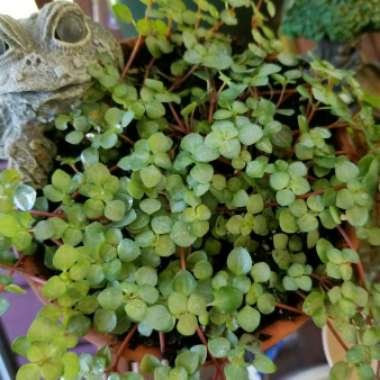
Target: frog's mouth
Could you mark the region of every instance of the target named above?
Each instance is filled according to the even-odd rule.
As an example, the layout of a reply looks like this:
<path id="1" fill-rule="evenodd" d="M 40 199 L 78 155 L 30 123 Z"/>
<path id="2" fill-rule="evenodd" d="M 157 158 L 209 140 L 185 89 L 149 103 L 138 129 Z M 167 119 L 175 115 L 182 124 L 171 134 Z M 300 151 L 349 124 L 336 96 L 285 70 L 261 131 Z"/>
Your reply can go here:
<path id="1" fill-rule="evenodd" d="M 86 81 L 86 82 L 70 84 L 66 85 L 55 90 L 49 93 L 56 95 L 54 97 L 62 96 L 66 98 L 67 97 L 75 97 L 81 95 L 91 86 L 92 82 L 90 81 Z"/>
<path id="2" fill-rule="evenodd" d="M 66 99 L 70 98 L 79 97 L 94 83 L 90 80 L 85 82 L 75 83 L 71 83 L 60 87 L 43 89 L 39 90 L 29 91 L 21 91 L 13 94 L 23 96 L 27 98 L 32 99 L 36 97 L 44 99 L 54 100 L 55 99 Z"/>

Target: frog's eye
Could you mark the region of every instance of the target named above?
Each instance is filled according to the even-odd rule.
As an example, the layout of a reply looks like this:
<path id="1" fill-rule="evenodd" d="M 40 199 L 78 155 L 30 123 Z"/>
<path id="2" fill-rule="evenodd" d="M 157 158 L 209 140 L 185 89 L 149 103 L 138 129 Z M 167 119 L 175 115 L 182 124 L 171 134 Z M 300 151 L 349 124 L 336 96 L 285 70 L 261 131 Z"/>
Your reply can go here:
<path id="1" fill-rule="evenodd" d="M 9 49 L 10 48 L 8 43 L 4 40 L 0 38 L 0 56 L 1 56 L 6 53 Z"/>
<path id="2" fill-rule="evenodd" d="M 60 41 L 67 43 L 78 43 L 86 37 L 87 33 L 87 28 L 84 21 L 82 17 L 72 12 L 65 14 L 59 21 L 55 30 L 55 38 Z"/>

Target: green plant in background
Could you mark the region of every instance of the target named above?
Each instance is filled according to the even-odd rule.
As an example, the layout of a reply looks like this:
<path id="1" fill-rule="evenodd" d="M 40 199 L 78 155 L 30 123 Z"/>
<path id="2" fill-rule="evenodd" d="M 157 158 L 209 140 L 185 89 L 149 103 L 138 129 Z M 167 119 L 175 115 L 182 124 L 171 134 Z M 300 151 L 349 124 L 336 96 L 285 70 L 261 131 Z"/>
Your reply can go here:
<path id="1" fill-rule="evenodd" d="M 146 18 L 134 20 L 128 7 L 119 4 L 115 9 L 118 17 L 135 25 L 139 34 L 122 75 L 102 56 L 98 64 L 89 68 L 95 82 L 78 109 L 56 118 L 53 136 L 61 151 L 49 183 L 42 191 L 31 188 L 11 169 L 0 175 L 0 232 L 2 239 L 1 266 L 12 271 L 21 270 L 23 262 L 31 258 L 47 269 L 50 276 L 41 291 L 48 303 L 36 317 L 26 336 L 16 339 L 12 348 L 30 361 L 18 373 L 17 380 L 97 379 L 122 380 L 141 380 L 145 374 L 153 374 L 154 380 L 200 380 L 200 367 L 209 359 L 215 367 L 215 379 L 248 379 L 247 367 L 252 364 L 262 373 L 273 373 L 276 367 L 260 350 L 260 341 L 254 333 L 271 320 L 302 314 L 310 315 L 318 326 L 328 325 L 346 342 L 347 360 L 333 367 L 331 379 L 343 379 L 355 370 L 362 380 L 376 379 L 370 363 L 380 359 L 380 286 L 367 282 L 350 229 L 377 246 L 380 242 L 370 237 L 380 233 L 374 222 L 374 198 L 378 185 L 379 169 L 378 154 L 379 128 L 373 120 L 371 107 L 363 101 L 362 91 L 350 74 L 317 59 L 309 64 L 281 51 L 281 45 L 264 23 L 263 5 L 271 15 L 275 11 L 271 1 L 223 0 L 223 12 L 204 0 L 195 1 L 195 10 L 188 9 L 181 0 L 148 0 Z M 116 373 L 124 347 L 146 344 L 158 346 L 168 365 L 148 354 L 140 364 L 140 373 Z M 236 8 L 252 8 L 252 41 L 246 49 L 236 49 L 230 38 L 219 31 L 223 25 L 236 26 Z M 77 355 L 70 350 L 90 331 L 115 335 L 122 345 L 116 353 L 107 346 L 94 355 Z M 365 147 L 367 153 L 357 162 L 336 141 L 337 131 L 342 131 Z"/>
<path id="2" fill-rule="evenodd" d="M 282 26 L 282 32 L 291 37 L 297 38 L 302 37 L 316 41 L 327 40 L 335 42 L 346 42 L 353 41 L 362 34 L 366 32 L 379 30 L 380 26 L 380 16 L 379 12 L 380 2 L 375 0 L 288 0 L 285 6 L 285 11 Z"/>
<path id="3" fill-rule="evenodd" d="M 376 66 L 367 64 L 365 67 L 360 67 L 362 59 L 359 53 L 359 46 L 360 37 L 365 33 L 377 31 L 380 27 L 380 18 L 378 10 L 380 5 L 379 0 L 314 0 L 310 1 L 298 0 L 287 0 L 284 4 L 283 18 L 280 30 L 285 35 L 294 38 L 306 38 L 317 42 L 317 46 L 314 50 L 315 54 L 323 59 L 327 60 L 339 68 L 353 69 L 357 71 L 361 70 L 359 77 L 364 76 L 363 81 L 367 87 L 372 88 L 367 83 L 366 76 L 377 71 Z"/>

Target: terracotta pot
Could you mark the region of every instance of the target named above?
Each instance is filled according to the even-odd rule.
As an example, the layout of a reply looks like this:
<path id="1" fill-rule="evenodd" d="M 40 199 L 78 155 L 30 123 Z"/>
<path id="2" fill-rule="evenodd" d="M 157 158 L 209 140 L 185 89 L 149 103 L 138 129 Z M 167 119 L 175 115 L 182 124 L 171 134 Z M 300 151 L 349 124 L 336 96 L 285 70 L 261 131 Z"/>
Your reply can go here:
<path id="1" fill-rule="evenodd" d="M 346 352 L 339 343 L 339 342 L 329 328 L 325 327 L 322 331 L 322 337 L 323 349 L 328 363 L 331 368 L 337 363 L 341 361 L 345 361 L 346 356 Z M 356 373 L 352 373 L 351 376 L 344 380 L 359 380 L 359 379 Z M 375 361 L 372 366 L 375 372 L 377 368 L 377 364 Z"/>

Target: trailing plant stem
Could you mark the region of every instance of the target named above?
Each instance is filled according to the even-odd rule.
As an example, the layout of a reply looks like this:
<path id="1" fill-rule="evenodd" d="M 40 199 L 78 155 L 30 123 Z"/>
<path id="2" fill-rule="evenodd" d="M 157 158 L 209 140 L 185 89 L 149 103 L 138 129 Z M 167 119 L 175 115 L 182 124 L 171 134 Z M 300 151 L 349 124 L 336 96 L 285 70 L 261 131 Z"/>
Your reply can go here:
<path id="1" fill-rule="evenodd" d="M 180 266 L 182 270 L 186 270 L 186 261 L 185 252 L 185 248 L 181 247 L 179 249 L 180 262 Z"/>
<path id="2" fill-rule="evenodd" d="M 119 362 L 120 358 L 125 350 L 128 346 L 130 341 L 134 335 L 137 330 L 137 325 L 134 325 L 130 331 L 129 331 L 121 345 L 117 351 L 115 356 L 113 359 L 112 370 L 116 370 Z"/>
<path id="3" fill-rule="evenodd" d="M 187 128 L 182 121 L 178 114 L 173 105 L 169 103 L 169 108 L 176 122 L 180 128 L 179 130 L 183 133 L 187 134 Z"/>
<path id="4" fill-rule="evenodd" d="M 144 37 L 141 35 L 139 35 L 135 43 L 134 47 L 126 65 L 122 73 L 122 77 L 125 78 L 127 75 L 140 49 L 144 42 Z"/>
<path id="5" fill-rule="evenodd" d="M 32 281 L 40 285 L 44 285 L 46 282 L 47 281 L 39 277 L 29 273 L 26 271 L 20 268 L 19 268 L 9 265 L 2 263 L 0 263 L 0 268 L 8 270 L 13 271 L 22 275 Z"/>
<path id="6" fill-rule="evenodd" d="M 337 340 L 341 346 L 345 351 L 348 351 L 349 348 L 348 347 L 345 342 L 344 342 L 342 338 L 333 325 L 330 321 L 327 321 L 327 325 L 329 329 Z"/>
<path id="7" fill-rule="evenodd" d="M 216 372 L 214 376 L 216 376 L 215 379 L 219 379 L 219 374 L 223 380 L 225 379 L 221 366 L 217 359 L 214 358 L 211 354 L 208 349 L 208 342 L 206 337 L 204 333 L 200 327 L 198 327 L 196 331 L 198 336 L 202 343 L 206 348 L 208 352 L 208 353 L 212 360 L 216 368 Z"/>
<path id="8" fill-rule="evenodd" d="M 165 351 L 166 347 L 165 338 L 165 334 L 163 332 L 159 332 L 160 351 L 162 355 Z"/>
<path id="9" fill-rule="evenodd" d="M 345 241 L 349 248 L 350 248 L 355 251 L 359 248 L 357 242 L 353 242 L 346 232 L 345 231 L 340 225 L 339 226 L 338 224 L 337 229 Z M 362 263 L 359 259 L 359 263 L 354 264 L 356 268 L 359 279 L 360 285 L 364 288 L 366 288 L 366 276 L 364 268 Z"/>
<path id="10" fill-rule="evenodd" d="M 169 91 L 173 91 L 177 89 L 183 83 L 198 69 L 199 65 L 195 65 L 182 77 L 181 77 L 175 82 L 172 85 L 169 89 Z"/>
<path id="11" fill-rule="evenodd" d="M 43 217 L 52 218 L 56 217 L 59 218 L 64 219 L 64 217 L 63 212 L 49 212 L 37 210 L 30 210 L 31 215 L 35 217 Z"/>
<path id="12" fill-rule="evenodd" d="M 305 314 L 302 310 L 295 307 L 290 306 L 285 304 L 279 303 L 277 303 L 276 306 L 278 309 L 285 310 L 296 313 L 297 314 L 305 315 Z"/>

